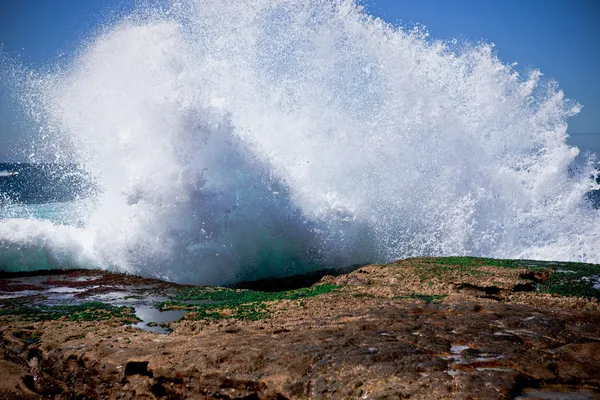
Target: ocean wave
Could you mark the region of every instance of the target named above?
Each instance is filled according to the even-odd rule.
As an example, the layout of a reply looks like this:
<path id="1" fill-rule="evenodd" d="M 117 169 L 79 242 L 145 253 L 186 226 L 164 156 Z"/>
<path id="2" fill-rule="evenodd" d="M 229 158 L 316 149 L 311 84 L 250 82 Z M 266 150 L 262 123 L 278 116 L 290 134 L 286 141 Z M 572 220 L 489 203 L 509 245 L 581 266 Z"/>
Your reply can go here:
<path id="1" fill-rule="evenodd" d="M 422 255 L 471 255 L 599 262 L 600 214 L 586 199 L 586 193 L 597 187 L 591 163 L 574 172 L 571 168 L 579 150 L 566 144 L 568 118 L 581 107 L 565 98 L 554 82 L 544 81 L 537 70 L 524 77 L 498 59 L 491 45 L 435 41 L 424 30 L 403 30 L 368 16 L 354 1 L 244 0 L 239 1 L 183 0 L 161 10 L 148 5 L 106 27 L 82 46 L 73 62 L 51 70 L 25 70 L 16 86 L 43 133 L 32 159 L 51 156 L 81 165 L 98 186 L 77 227 L 35 218 L 0 220 L 0 265 L 4 268 L 36 268 L 41 265 L 110 268 L 184 282 L 219 283 L 304 272 L 311 269 Z"/>

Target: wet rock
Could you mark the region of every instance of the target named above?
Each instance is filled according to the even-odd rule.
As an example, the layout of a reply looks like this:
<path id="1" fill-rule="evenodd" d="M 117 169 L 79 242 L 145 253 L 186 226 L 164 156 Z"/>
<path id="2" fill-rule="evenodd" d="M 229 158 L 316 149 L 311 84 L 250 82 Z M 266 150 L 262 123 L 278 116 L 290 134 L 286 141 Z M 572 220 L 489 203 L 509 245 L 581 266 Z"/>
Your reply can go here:
<path id="1" fill-rule="evenodd" d="M 58 399 L 83 398 L 179 399 L 210 398 L 285 399 L 308 398 L 403 398 L 424 399 L 595 398 L 600 387 L 600 309 L 595 298 L 561 296 L 537 289 L 552 280 L 552 272 L 540 272 L 531 265 L 503 267 L 493 260 L 453 265 L 439 259 L 411 259 L 384 266 L 367 266 L 345 275 L 324 277 L 327 283 L 341 285 L 340 290 L 302 299 L 271 300 L 249 314 L 230 311 L 203 320 L 199 311 L 172 325 L 173 332 L 167 335 L 135 329 L 114 318 L 99 321 L 71 320 L 25 321 L 16 316 L 0 316 L 0 399 L 10 393 L 15 398 L 38 398 L 46 395 Z M 109 276 L 100 279 L 108 285 L 124 287 L 131 284 L 147 287 L 149 292 L 166 285 L 136 277 Z M 54 275 L 49 282 L 53 284 L 63 279 Z M 179 290 L 170 283 L 169 290 Z"/>

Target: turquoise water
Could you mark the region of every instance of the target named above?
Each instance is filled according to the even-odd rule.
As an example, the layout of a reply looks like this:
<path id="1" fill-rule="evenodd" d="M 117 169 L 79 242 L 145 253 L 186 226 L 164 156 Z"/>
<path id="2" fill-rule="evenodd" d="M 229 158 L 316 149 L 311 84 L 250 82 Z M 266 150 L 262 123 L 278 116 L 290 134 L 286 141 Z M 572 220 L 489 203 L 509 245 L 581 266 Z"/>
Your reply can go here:
<path id="1" fill-rule="evenodd" d="M 73 202 L 37 204 L 10 204 L 0 205 L 0 219 L 32 219 L 47 220 L 57 224 L 79 227 L 84 226 L 86 219 L 86 212 L 89 208 L 89 201 L 82 200 Z"/>

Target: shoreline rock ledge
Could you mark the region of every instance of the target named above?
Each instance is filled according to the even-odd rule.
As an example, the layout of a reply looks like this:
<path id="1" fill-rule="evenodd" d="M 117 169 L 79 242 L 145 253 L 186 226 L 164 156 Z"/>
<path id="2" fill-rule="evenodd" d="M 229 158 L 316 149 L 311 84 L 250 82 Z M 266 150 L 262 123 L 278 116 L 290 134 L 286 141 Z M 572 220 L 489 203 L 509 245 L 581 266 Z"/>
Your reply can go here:
<path id="1" fill-rule="evenodd" d="M 177 285 L 145 278 L 94 271 L 72 271 L 34 277 L 2 276 L 0 284 L 0 399 L 408 399 L 600 399 L 600 265 L 459 257 L 407 259 L 384 265 L 367 265 L 347 274 L 324 276 L 311 287 L 275 292 Z M 137 328 L 139 316 L 134 308 L 97 301 L 100 296 L 120 291 L 137 300 L 158 296 L 155 307 L 163 313 L 177 311 L 186 316 L 175 322 L 146 321 L 146 327 L 162 326 L 167 335 Z M 41 285 L 72 288 L 73 298 L 68 304 L 48 303 Z"/>

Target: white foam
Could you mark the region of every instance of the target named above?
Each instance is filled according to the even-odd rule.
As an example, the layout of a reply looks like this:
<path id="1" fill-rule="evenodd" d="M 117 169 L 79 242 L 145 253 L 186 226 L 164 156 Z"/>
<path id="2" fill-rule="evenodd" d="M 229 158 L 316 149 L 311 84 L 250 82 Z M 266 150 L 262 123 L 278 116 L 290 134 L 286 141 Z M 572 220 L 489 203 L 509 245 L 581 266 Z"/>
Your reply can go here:
<path id="1" fill-rule="evenodd" d="M 17 176 L 19 172 L 13 171 L 0 170 L 0 177 L 8 177 Z"/>

